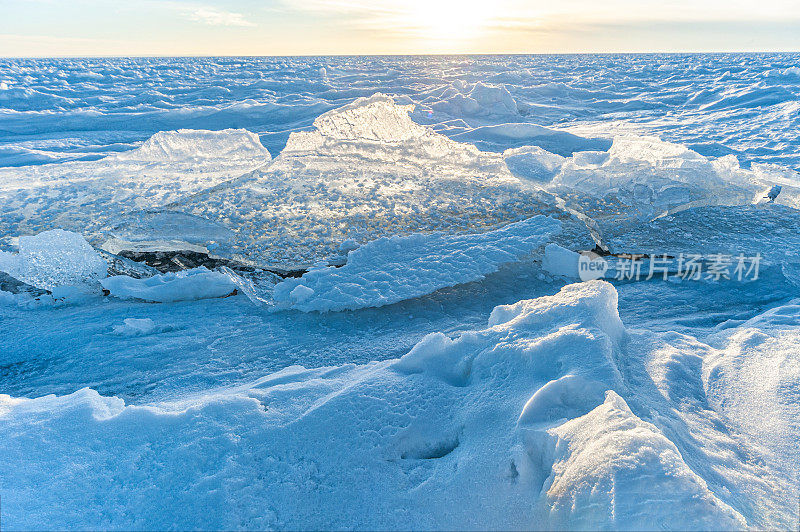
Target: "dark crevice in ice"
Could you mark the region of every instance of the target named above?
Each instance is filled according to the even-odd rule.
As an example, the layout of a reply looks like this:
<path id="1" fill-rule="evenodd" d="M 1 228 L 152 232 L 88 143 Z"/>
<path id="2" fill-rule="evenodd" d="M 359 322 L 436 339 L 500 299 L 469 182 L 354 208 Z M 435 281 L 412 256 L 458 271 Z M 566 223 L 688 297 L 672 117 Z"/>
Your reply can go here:
<path id="1" fill-rule="evenodd" d="M 122 250 L 116 255 L 122 258 L 145 265 L 156 270 L 160 273 L 175 272 L 201 267 L 205 267 L 212 270 L 222 267 L 226 267 L 236 272 L 253 272 L 257 270 L 268 271 L 282 278 L 300 277 L 308 270 L 304 269 L 285 269 L 269 267 L 257 267 L 234 260 L 211 256 L 205 253 L 189 250 L 167 251 L 142 251 Z"/>

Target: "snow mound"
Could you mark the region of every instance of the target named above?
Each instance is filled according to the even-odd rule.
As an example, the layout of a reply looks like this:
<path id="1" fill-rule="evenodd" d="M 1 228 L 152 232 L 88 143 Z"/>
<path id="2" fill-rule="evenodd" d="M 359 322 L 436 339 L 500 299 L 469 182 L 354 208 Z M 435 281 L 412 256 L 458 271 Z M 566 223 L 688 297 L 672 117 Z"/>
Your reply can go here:
<path id="1" fill-rule="evenodd" d="M 778 306 L 730 331 L 718 333 L 712 343 L 721 348 L 703 361 L 703 380 L 711 400 L 740 430 L 750 435 L 774 453 L 775 463 L 796 479 L 800 476 L 800 389 L 800 300 L 794 300 L 787 304 Z"/>
<path id="2" fill-rule="evenodd" d="M 228 276 L 222 273 L 211 271 L 204 267 L 199 267 L 193 269 L 157 275 L 149 278 L 137 279 L 125 275 L 109 277 L 101 281 L 102 287 L 109 291 L 111 295 L 120 299 L 133 299 L 145 301 L 162 303 L 224 297 L 232 294 L 237 287 Z"/>
<path id="3" fill-rule="evenodd" d="M 560 231 L 560 222 L 541 216 L 537 216 L 499 229 L 479 234 L 456 235 L 434 234 L 419 234 L 382 238 L 368 243 L 349 253 L 346 265 L 340 268 L 332 267 L 313 269 L 299 278 L 286 279 L 274 287 L 274 304 L 280 308 L 292 308 L 304 311 L 333 311 L 381 306 L 428 294 L 442 288 L 480 279 L 496 270 L 502 264 L 518 260 L 543 245 L 551 235 Z"/>
<path id="4" fill-rule="evenodd" d="M 162 162 L 223 159 L 230 160 L 254 159 L 265 162 L 269 161 L 271 156 L 261 143 L 257 135 L 244 129 L 228 129 L 217 131 L 181 129 L 176 131 L 162 131 L 153 135 L 138 148 L 112 156 L 112 158 L 119 160 Z"/>
<path id="5" fill-rule="evenodd" d="M 34 236 L 23 236 L 19 238 L 19 254 L 0 251 L 0 270 L 21 281 L 41 289 L 50 290 L 60 287 L 84 285 L 90 285 L 106 277 L 108 265 L 80 234 L 58 229 L 41 232 Z"/>
<path id="6" fill-rule="evenodd" d="M 527 110 L 524 105 L 520 106 L 505 86 L 481 82 L 469 84 L 457 79 L 451 87 L 447 88 L 435 101 L 426 102 L 426 106 L 435 114 L 442 114 L 468 120 L 484 120 L 501 117 L 519 119 Z"/>
<path id="7" fill-rule="evenodd" d="M 657 428 L 635 416 L 624 400 L 613 391 L 607 391 L 605 402 L 584 416 L 576 417 L 552 431 L 559 441 L 554 450 L 552 479 L 545 481 L 551 523 L 557 528 L 582 530 L 604 528 L 600 522 L 627 529 L 730 530 L 747 528 L 746 521 L 741 515 L 710 492 L 707 483 L 687 465 L 676 446 Z"/>
<path id="8" fill-rule="evenodd" d="M 430 335 L 399 360 L 313 369 L 293 366 L 249 384 L 157 406 L 126 406 L 121 400 L 84 389 L 68 396 L 27 399 L 0 395 L 0 467 L 4 472 L 4 520 L 13 528 L 164 528 L 168 526 L 210 529 L 258 528 L 463 529 L 714 529 L 771 528 L 757 516 L 741 514 L 749 503 L 741 494 L 747 486 L 767 486 L 774 479 L 752 475 L 750 464 L 730 478 L 697 465 L 706 448 L 680 449 L 674 444 L 690 437 L 675 410 L 659 411 L 662 395 L 638 394 L 633 402 L 616 361 L 639 352 L 625 347 L 630 338 L 618 319 L 616 290 L 606 282 L 595 281 L 564 287 L 559 294 L 495 309 L 486 329 L 466 332 L 452 339 L 440 333 Z M 708 425 L 700 435 L 724 438 L 719 425 Z M 744 447 L 737 452 L 758 456 L 757 448 Z M 226 508 L 225 512 L 201 512 L 201 508 Z"/>

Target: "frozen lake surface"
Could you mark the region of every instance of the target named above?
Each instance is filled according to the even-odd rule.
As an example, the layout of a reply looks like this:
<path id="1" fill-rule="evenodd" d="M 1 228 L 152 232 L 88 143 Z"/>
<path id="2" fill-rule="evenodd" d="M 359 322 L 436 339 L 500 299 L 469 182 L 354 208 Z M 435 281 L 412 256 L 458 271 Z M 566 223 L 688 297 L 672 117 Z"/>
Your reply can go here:
<path id="1" fill-rule="evenodd" d="M 800 54 L 423 57 L 0 59 L 0 441 L 0 518 L 7 528 L 216 529 L 600 529 L 797 529 L 800 432 Z M 210 258 L 206 269 L 172 264 L 169 271 L 119 258 L 178 251 Z M 578 253 L 603 248 L 605 280 L 580 281 Z M 656 255 L 637 262 L 641 274 L 635 279 L 630 254 Z M 281 278 L 272 272 L 306 270 L 302 277 Z M 690 263 L 702 269 L 697 279 L 683 274 Z"/>

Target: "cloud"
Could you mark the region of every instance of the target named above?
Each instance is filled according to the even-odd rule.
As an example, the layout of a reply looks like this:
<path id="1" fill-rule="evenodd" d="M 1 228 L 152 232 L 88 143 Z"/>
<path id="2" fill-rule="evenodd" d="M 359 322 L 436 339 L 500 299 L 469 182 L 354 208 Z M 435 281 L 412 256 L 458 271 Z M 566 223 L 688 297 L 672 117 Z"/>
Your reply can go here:
<path id="1" fill-rule="evenodd" d="M 229 26 L 254 27 L 255 24 L 245 19 L 243 15 L 239 13 L 225 11 L 212 7 L 196 7 L 187 11 L 186 15 L 190 20 L 203 23 L 208 25 L 219 26 Z"/>

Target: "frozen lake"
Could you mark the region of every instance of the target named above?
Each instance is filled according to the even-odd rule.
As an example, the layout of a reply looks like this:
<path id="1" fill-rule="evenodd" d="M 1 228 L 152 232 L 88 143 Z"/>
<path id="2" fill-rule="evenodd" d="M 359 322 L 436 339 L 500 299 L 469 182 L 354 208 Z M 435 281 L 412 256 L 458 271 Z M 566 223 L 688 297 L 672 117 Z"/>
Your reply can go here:
<path id="1" fill-rule="evenodd" d="M 0 518 L 8 528 L 394 529 L 797 528 L 800 396 L 800 54 L 696 54 L 431 57 L 0 59 L 0 315 Z M 166 272 L 129 262 L 107 269 L 109 257 L 154 250 L 214 256 L 210 269 Z M 580 282 L 578 251 L 605 249 L 606 281 Z M 281 279 L 263 269 L 310 269 L 300 278 Z M 631 253 L 658 255 L 638 262 L 641 272 L 625 275 Z M 691 256 L 704 268 L 696 279 L 683 274 Z"/>

